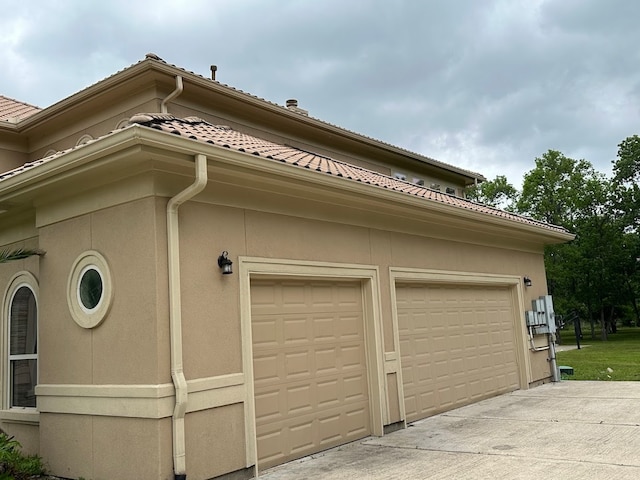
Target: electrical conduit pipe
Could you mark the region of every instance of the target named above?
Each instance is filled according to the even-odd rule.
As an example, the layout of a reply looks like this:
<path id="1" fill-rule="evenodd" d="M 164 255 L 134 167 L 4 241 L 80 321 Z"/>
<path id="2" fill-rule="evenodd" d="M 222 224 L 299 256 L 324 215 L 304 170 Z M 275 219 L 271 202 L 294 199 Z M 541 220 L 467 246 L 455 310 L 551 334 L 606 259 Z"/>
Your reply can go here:
<path id="1" fill-rule="evenodd" d="M 175 390 L 175 405 L 172 417 L 172 437 L 174 476 L 174 480 L 186 480 L 185 418 L 188 398 L 187 384 L 183 369 L 183 356 L 180 283 L 179 238 L 178 209 L 182 203 L 188 201 L 204 189 L 207 183 L 207 160 L 205 155 L 199 154 L 195 156 L 195 182 L 170 199 L 167 205 L 167 242 L 168 264 L 169 300 L 170 344 L 171 356 L 171 375 Z"/>

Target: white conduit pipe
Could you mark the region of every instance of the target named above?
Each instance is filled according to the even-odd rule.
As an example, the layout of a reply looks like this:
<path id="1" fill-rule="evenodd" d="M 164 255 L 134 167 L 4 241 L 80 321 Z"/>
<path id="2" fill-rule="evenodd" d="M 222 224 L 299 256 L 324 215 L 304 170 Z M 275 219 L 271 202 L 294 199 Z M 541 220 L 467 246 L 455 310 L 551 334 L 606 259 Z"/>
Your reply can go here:
<path id="1" fill-rule="evenodd" d="M 550 333 L 548 337 L 549 339 L 549 360 L 551 364 L 552 376 L 552 382 L 559 382 L 560 380 L 559 373 L 557 365 L 556 357 L 555 342 L 556 338 L 554 333 Z"/>
<path id="2" fill-rule="evenodd" d="M 171 356 L 171 375 L 175 390 L 175 405 L 172 417 L 172 436 L 174 475 L 175 480 L 186 480 L 185 418 L 188 398 L 187 389 L 187 384 L 183 369 L 183 356 L 180 283 L 179 238 L 178 209 L 181 204 L 191 199 L 205 188 L 207 181 L 207 160 L 205 155 L 199 154 L 195 156 L 195 179 L 194 183 L 170 199 L 167 205 L 167 236 L 169 299 L 170 342 Z"/>
<path id="3" fill-rule="evenodd" d="M 530 349 L 537 352 L 549 350 L 549 346 L 537 347 L 535 346 L 534 339 L 534 335 L 532 331 L 532 327 L 529 327 L 529 335 Z"/>

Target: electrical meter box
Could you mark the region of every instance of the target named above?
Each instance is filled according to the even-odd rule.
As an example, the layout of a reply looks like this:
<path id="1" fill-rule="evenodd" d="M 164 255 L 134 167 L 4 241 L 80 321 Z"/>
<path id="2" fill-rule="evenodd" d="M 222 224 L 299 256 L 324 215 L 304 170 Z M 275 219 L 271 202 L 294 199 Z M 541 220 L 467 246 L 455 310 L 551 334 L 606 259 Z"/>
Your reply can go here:
<path id="1" fill-rule="evenodd" d="M 533 328 L 535 334 L 555 333 L 556 331 L 555 313 L 553 307 L 552 296 L 546 295 L 532 301 L 532 311 L 526 311 L 525 314 L 526 323 L 527 327 Z"/>
<path id="2" fill-rule="evenodd" d="M 543 315 L 540 315 L 540 312 L 534 311 L 525 311 L 526 325 L 529 327 L 539 327 L 545 325 L 545 319 Z"/>
<path id="3" fill-rule="evenodd" d="M 546 316 L 548 328 L 550 333 L 556 333 L 556 325 L 555 314 L 553 306 L 552 295 L 546 295 L 539 298 L 543 301 L 545 316 Z"/>

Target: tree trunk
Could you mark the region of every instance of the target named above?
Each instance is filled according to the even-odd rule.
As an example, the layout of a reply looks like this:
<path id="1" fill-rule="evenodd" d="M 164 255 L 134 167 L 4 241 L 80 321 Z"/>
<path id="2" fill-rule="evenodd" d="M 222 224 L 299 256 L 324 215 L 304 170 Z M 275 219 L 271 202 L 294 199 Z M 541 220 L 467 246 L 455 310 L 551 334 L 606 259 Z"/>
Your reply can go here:
<path id="1" fill-rule="evenodd" d="M 602 341 L 607 341 L 607 326 L 605 316 L 604 307 L 601 307 L 600 311 L 601 331 L 601 335 Z"/>
<path id="2" fill-rule="evenodd" d="M 595 322 L 593 314 L 591 307 L 591 303 L 589 300 L 587 303 L 587 311 L 590 323 L 591 337 L 592 340 L 595 340 Z"/>
<path id="3" fill-rule="evenodd" d="M 617 327 L 616 322 L 614 317 L 615 311 L 615 306 L 612 305 L 610 308 L 610 312 L 608 322 L 608 329 L 609 333 L 617 333 Z"/>
<path id="4" fill-rule="evenodd" d="M 636 327 L 640 326 L 640 312 L 639 310 L 635 293 L 629 279 L 629 278 L 628 274 L 625 279 L 626 279 L 627 288 L 628 288 L 634 311 L 635 315 L 635 325 Z"/>

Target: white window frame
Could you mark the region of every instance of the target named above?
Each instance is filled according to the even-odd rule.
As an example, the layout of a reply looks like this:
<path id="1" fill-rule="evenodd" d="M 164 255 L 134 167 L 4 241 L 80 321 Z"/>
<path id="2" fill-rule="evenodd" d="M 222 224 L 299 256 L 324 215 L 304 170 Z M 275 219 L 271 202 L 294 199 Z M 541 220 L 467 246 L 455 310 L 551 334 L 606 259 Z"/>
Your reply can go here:
<path id="1" fill-rule="evenodd" d="M 29 272 L 23 271 L 12 276 L 4 295 L 2 319 L 3 326 L 1 343 L 2 363 L 2 373 L 1 384 L 4 391 L 2 398 L 2 412 L 0 412 L 0 418 L 7 421 L 16 421 L 29 423 L 38 421 L 37 407 L 32 407 L 12 406 L 12 389 L 11 362 L 18 360 L 36 360 L 36 378 L 34 391 L 39 381 L 39 356 L 38 352 L 40 347 L 39 336 L 39 287 L 37 279 Z M 16 294 L 21 287 L 27 287 L 34 296 L 36 307 L 36 354 L 10 354 L 11 328 L 11 308 Z"/>
<path id="2" fill-rule="evenodd" d="M 113 284 L 109 266 L 105 258 L 97 251 L 90 250 L 82 253 L 73 263 L 69 276 L 67 286 L 67 301 L 71 315 L 75 322 L 82 328 L 91 329 L 96 327 L 102 323 L 108 314 L 110 309 L 113 297 Z M 102 294 L 97 304 L 91 309 L 87 308 L 82 302 L 80 289 L 82 280 L 85 273 L 90 270 L 94 270 L 99 274 L 102 285 Z"/>

